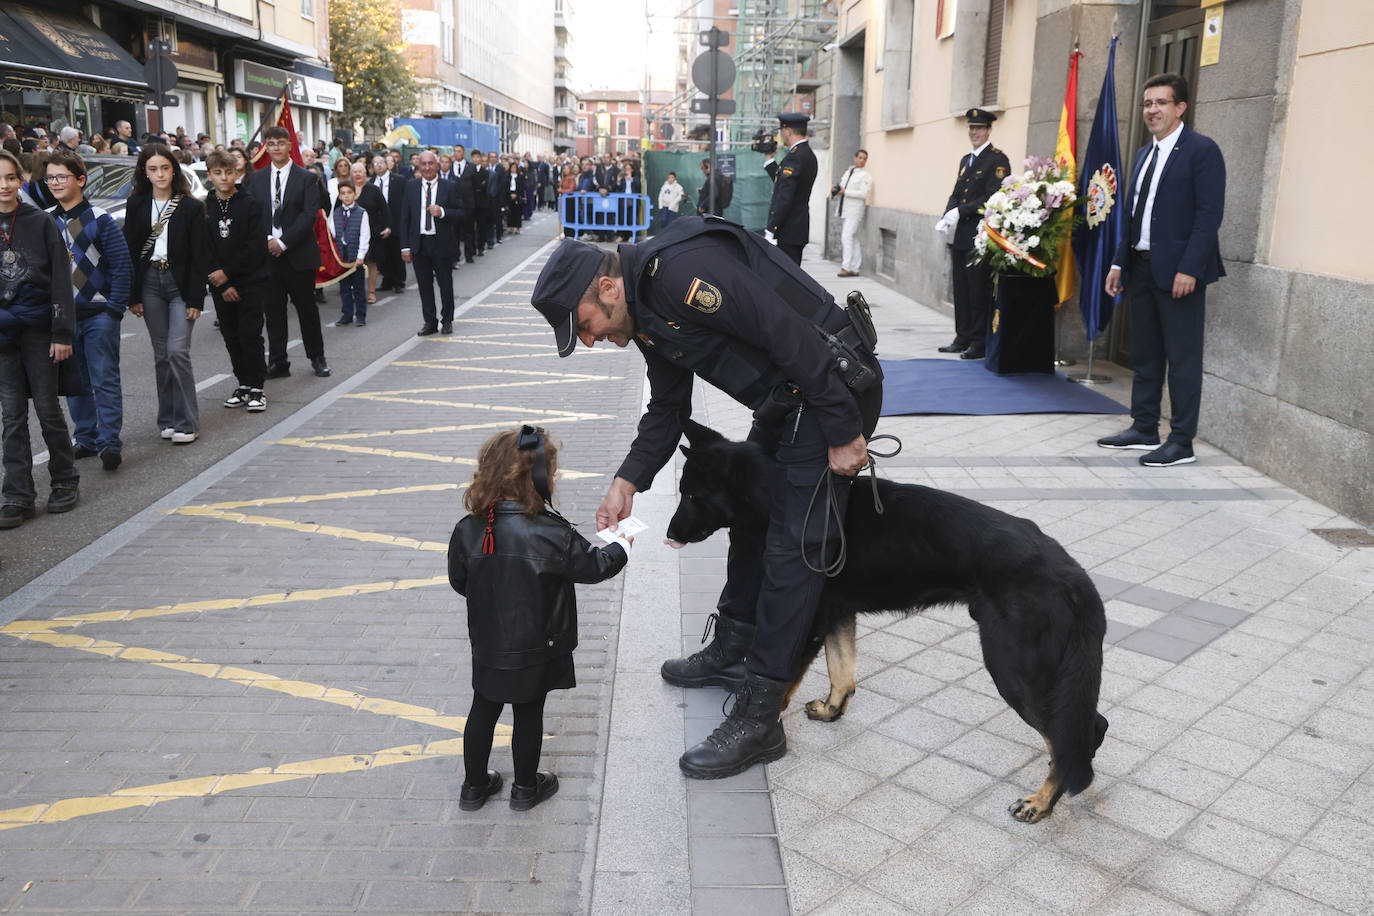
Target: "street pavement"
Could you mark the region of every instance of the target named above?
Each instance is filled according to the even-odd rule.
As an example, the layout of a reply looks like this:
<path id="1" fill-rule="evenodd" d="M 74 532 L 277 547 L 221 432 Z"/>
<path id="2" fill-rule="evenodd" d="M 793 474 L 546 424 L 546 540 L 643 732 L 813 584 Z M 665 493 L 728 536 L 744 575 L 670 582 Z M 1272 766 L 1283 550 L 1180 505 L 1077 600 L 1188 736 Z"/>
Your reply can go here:
<path id="1" fill-rule="evenodd" d="M 1101 709 L 1111 722 L 1093 786 L 1035 826 L 1012 821 L 1005 806 L 1041 783 L 1046 763 L 1041 740 L 996 698 L 964 607 L 864 620 L 858 630 L 858 691 L 840 722 L 810 722 L 799 707 L 826 689 L 820 660 L 785 718 L 790 753 L 776 764 L 716 783 L 683 780 L 675 758 L 719 722 L 723 691 L 678 691 L 657 677 L 662 659 L 695 648 L 723 578 L 724 537 L 676 553 L 658 543 L 674 505 L 672 465 L 634 505 L 649 526 L 622 577 L 579 591 L 578 688 L 549 696 L 543 764 L 560 775 L 561 793 L 526 814 L 509 811 L 504 792 L 475 814 L 458 810 L 462 730 L 472 692 L 463 604 L 446 583 L 444 552 L 478 446 L 496 430 L 537 421 L 563 444 L 557 504 L 586 531 L 646 397 L 639 356 L 607 345 L 559 361 L 547 326 L 527 305 L 553 226 L 516 242 L 524 255 L 465 303 L 452 337 L 406 338 L 196 474 L 0 605 L 0 912 L 742 914 L 747 913 L 1374 913 L 1374 550 L 1339 546 L 1317 532 L 1358 526 L 1200 442 L 1198 465 L 1152 471 L 1093 444 L 1123 422 L 1100 414 L 908 417 L 881 421 L 905 446 L 881 473 L 961 492 L 1037 522 L 1091 571 L 1107 603 L 1109 626 Z M 884 359 L 931 357 L 950 336 L 950 318 L 863 277 L 842 287 L 833 264 L 809 258 L 804 266 L 836 293 L 863 288 L 874 307 Z M 732 436 L 747 430 L 747 412 L 699 385 L 694 415 Z M 509 729 L 500 728 L 492 761 L 510 780 Z M 1110 394 L 1124 398 L 1130 379 L 1106 364 Z"/>

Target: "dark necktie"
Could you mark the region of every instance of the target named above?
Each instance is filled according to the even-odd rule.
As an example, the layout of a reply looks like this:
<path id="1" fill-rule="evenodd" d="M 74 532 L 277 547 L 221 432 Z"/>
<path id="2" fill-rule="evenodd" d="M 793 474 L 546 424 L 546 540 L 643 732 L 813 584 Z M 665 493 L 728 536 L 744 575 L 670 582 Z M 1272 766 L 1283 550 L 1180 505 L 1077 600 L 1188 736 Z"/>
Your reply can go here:
<path id="1" fill-rule="evenodd" d="M 275 175 L 275 186 L 273 206 L 272 223 L 274 227 L 280 229 L 282 225 L 281 215 L 280 215 L 282 191 L 281 184 L 281 172 L 278 170 Z"/>
<path id="2" fill-rule="evenodd" d="M 432 233 L 434 229 L 432 212 L 430 212 L 432 187 L 431 183 L 427 181 L 425 183 L 425 233 Z"/>
<path id="3" fill-rule="evenodd" d="M 1139 245 L 1143 228 L 1144 213 L 1154 175 L 1158 153 L 1158 145 L 1154 144 L 1136 200 L 1131 220 L 1130 237 L 1130 244 L 1133 248 Z"/>

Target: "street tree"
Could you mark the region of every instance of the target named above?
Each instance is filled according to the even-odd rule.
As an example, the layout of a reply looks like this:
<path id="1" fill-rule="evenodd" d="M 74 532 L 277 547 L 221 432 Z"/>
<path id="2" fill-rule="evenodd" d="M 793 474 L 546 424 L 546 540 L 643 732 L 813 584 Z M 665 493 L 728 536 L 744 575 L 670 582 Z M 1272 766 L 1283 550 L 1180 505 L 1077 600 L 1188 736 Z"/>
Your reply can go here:
<path id="1" fill-rule="evenodd" d="M 410 114 L 417 108 L 419 88 L 412 67 L 405 57 L 398 0 L 329 0 L 331 60 L 336 79 L 343 85 L 343 117 L 347 123 L 361 122 L 365 131 L 375 135 L 385 131 L 385 118 Z"/>

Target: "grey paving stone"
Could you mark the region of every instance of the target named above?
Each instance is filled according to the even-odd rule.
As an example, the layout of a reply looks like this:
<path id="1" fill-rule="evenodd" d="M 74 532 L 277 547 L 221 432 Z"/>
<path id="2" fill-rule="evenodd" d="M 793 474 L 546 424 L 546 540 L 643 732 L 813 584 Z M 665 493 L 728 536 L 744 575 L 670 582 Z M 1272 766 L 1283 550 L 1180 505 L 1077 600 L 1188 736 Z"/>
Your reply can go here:
<path id="1" fill-rule="evenodd" d="M 816 916 L 850 916 L 860 913 L 870 916 L 907 916 L 911 913 L 904 894 L 900 903 L 865 887 L 854 885 L 841 892 L 816 909 L 810 912 Z"/>
<path id="2" fill-rule="evenodd" d="M 973 894 L 980 887 L 977 877 L 969 872 L 924 851 L 909 849 L 899 853 L 877 867 L 865 880 L 865 884 L 890 898 L 902 901 L 907 912 L 924 913 L 939 913 L 948 911 Z"/>
<path id="3" fill-rule="evenodd" d="M 689 839 L 689 846 L 693 886 L 782 886 L 784 882 L 780 852 L 776 838 L 739 836 L 729 837 L 694 836 Z"/>
<path id="4" fill-rule="evenodd" d="M 728 916 L 790 916 L 786 887 L 774 888 L 729 888 L 697 887 L 692 890 L 692 910 L 694 914 Z"/>
<path id="5" fill-rule="evenodd" d="M 776 833 L 772 808 L 768 792 L 730 792 L 726 793 L 693 793 L 688 796 L 688 831 L 693 836 L 711 836 L 744 834 L 769 835 Z"/>
<path id="6" fill-rule="evenodd" d="M 1194 599 L 1185 602 L 1173 609 L 1174 613 L 1195 618 L 1228 627 L 1234 626 L 1246 620 L 1251 616 L 1249 612 L 1202 600 Z"/>
<path id="7" fill-rule="evenodd" d="M 1000 875 L 999 880 L 1022 894 L 1057 910 L 1083 910 L 1088 908 L 1103 896 L 1115 883 L 1115 879 L 1103 871 L 1076 861 L 1053 850 L 1034 848 Z"/>
<path id="8" fill-rule="evenodd" d="M 1181 662 L 1202 647 L 1202 643 L 1180 638 L 1151 630 L 1139 630 L 1116 641 L 1116 646 L 1170 662 Z"/>
<path id="9" fill-rule="evenodd" d="M 1106 790 L 1093 801 L 1092 810 L 1125 827 L 1158 839 L 1168 839 L 1196 816 L 1196 809 L 1149 790 L 1123 783 L 1117 783 Z"/>

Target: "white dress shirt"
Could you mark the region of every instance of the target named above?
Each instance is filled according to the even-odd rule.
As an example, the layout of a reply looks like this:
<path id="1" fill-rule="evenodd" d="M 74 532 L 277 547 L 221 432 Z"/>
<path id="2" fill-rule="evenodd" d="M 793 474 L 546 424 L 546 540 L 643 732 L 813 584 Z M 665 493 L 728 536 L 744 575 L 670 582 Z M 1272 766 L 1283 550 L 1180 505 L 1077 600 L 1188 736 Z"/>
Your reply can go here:
<path id="1" fill-rule="evenodd" d="M 389 203 L 389 172 L 387 175 L 377 176 L 374 179 L 374 184 L 381 192 L 385 202 Z"/>
<path id="2" fill-rule="evenodd" d="M 1153 150 L 1143 158 L 1140 175 L 1135 179 L 1135 199 L 1144 193 L 1141 234 L 1139 242 L 1134 248 L 1139 251 L 1149 251 L 1151 246 L 1150 222 L 1155 198 L 1166 161 L 1178 141 L 1183 125 L 1181 121 L 1169 135 L 1153 143 Z M 1151 154 L 1157 156 L 1151 182 L 1149 189 L 1141 189 Z M 1128 212 L 1125 216 L 1125 227 L 1129 237 L 1132 214 Z M 1112 264 L 1112 269 L 1120 269 L 1122 265 Z"/>
<path id="3" fill-rule="evenodd" d="M 437 178 L 430 180 L 421 179 L 421 183 L 419 200 L 420 204 L 420 235 L 435 235 L 437 230 L 435 224 L 443 215 L 443 207 L 440 208 L 441 212 L 439 216 L 427 219 L 427 210 L 425 206 L 426 194 L 428 190 L 430 204 L 437 204 L 437 191 L 439 179 Z M 426 229 L 427 220 L 430 227 Z"/>

